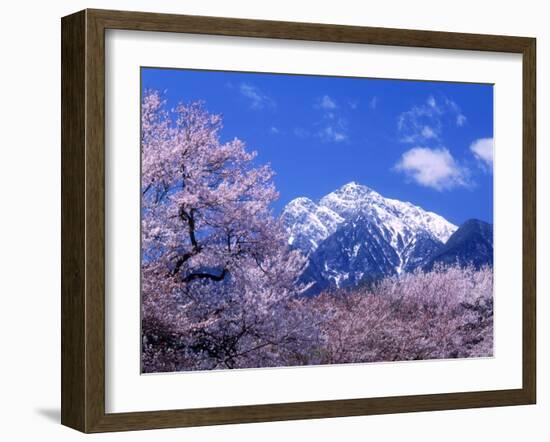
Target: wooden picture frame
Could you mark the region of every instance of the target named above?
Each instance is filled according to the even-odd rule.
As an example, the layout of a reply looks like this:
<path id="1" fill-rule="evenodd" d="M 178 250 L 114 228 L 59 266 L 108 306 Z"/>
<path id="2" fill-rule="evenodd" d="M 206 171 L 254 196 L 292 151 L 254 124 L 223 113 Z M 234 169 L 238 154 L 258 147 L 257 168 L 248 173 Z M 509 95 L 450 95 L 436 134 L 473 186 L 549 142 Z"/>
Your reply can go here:
<path id="1" fill-rule="evenodd" d="M 528 404 L 534 404 L 536 399 L 536 123 L 536 42 L 533 38 L 301 23 L 98 10 L 86 10 L 62 18 L 62 341 L 62 424 L 84 432 L 97 432 L 333 417 Z M 105 29 L 154 31 L 281 39 L 500 52 L 522 54 L 523 66 L 523 308 L 523 385 L 517 389 L 291 403 L 109 414 L 105 410 L 105 90 Z"/>

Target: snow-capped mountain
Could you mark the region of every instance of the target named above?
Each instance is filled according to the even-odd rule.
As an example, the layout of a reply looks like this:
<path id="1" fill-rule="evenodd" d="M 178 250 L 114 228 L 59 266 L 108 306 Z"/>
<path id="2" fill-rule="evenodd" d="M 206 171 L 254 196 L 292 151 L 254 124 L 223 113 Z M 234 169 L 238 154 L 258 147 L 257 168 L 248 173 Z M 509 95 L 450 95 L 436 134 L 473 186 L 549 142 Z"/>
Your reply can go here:
<path id="1" fill-rule="evenodd" d="M 282 219 L 289 233 L 289 244 L 301 250 L 307 254 L 316 249 L 321 242 L 336 231 L 338 225 L 344 221 L 342 217 L 327 207 L 317 204 L 308 198 L 301 197 L 293 200 L 287 204 L 282 214 Z"/>
<path id="2" fill-rule="evenodd" d="M 422 264 L 423 269 L 430 270 L 437 264 L 449 265 L 451 264 L 468 265 L 472 265 L 476 268 L 486 265 L 493 266 L 493 225 L 476 219 L 470 219 L 462 224 L 451 236 L 444 246 L 440 247 L 427 261 Z"/>
<path id="3" fill-rule="evenodd" d="M 425 262 L 434 252 L 440 248 L 458 228 L 440 216 L 407 202 L 386 198 L 368 187 L 352 182 L 321 198 L 318 203 L 306 198 L 298 198 L 290 202 L 283 211 L 282 218 L 289 233 L 289 244 L 303 251 L 309 258 L 309 263 L 302 278 L 304 282 L 313 282 L 315 291 L 331 286 L 342 287 L 358 284 L 362 281 L 411 270 Z"/>
<path id="4" fill-rule="evenodd" d="M 387 227 L 394 241 L 398 241 L 399 235 L 406 244 L 409 235 L 419 231 L 426 231 L 442 242 L 446 242 L 457 227 L 435 213 L 426 211 L 421 208 L 410 203 L 384 197 L 368 187 L 354 182 L 350 182 L 322 198 L 319 204 L 332 210 L 344 218 L 348 218 L 359 213 L 366 213 L 372 216 Z"/>

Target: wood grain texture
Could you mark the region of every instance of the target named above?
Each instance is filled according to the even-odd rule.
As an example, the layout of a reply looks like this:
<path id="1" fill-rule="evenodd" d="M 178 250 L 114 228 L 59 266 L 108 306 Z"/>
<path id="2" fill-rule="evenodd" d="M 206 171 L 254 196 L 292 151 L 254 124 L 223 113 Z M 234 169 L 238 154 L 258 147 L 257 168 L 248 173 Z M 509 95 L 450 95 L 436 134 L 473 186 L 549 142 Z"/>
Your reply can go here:
<path id="1" fill-rule="evenodd" d="M 85 218 L 86 228 L 86 342 L 87 349 L 86 354 L 86 424 L 85 431 L 89 432 L 99 424 L 105 413 L 105 236 L 105 70 L 104 27 L 101 21 L 94 18 L 94 14 L 86 11 L 86 94 L 86 178 L 85 182 L 86 214 Z"/>
<path id="2" fill-rule="evenodd" d="M 317 418 L 527 404 L 536 401 L 536 325 L 535 321 L 536 279 L 536 161 L 535 40 L 530 38 L 344 26 L 114 11 L 86 10 L 64 18 L 62 22 L 62 352 L 62 423 L 84 432 L 97 432 Z M 111 414 L 105 414 L 105 114 L 105 61 L 104 34 L 106 29 L 119 29 L 350 43 L 519 53 L 523 55 L 523 373 L 523 387 L 519 389 L 343 400 Z"/>
<path id="3" fill-rule="evenodd" d="M 523 54 L 523 313 L 523 388 L 530 399 L 531 404 L 536 402 L 536 249 L 537 245 L 536 240 L 536 39 L 531 39 L 524 49 Z"/>
<path id="4" fill-rule="evenodd" d="M 520 54 L 530 39 L 522 37 L 443 32 L 339 25 L 226 18 L 121 11 L 87 10 L 94 18 L 101 21 L 106 29 L 118 29 L 220 35 L 314 41 L 384 45 L 484 51 L 515 52 Z"/>
<path id="5" fill-rule="evenodd" d="M 83 49 L 85 38 L 84 28 L 85 22 L 85 12 L 79 13 L 63 18 L 62 33 L 62 74 L 61 82 L 62 122 L 61 135 L 62 145 L 61 168 L 61 213 L 62 253 L 61 274 L 62 285 L 61 308 L 62 329 L 61 334 L 61 374 L 62 378 L 61 423 L 79 429 L 85 428 L 85 408 L 86 404 L 84 375 L 85 371 L 85 286 L 85 228 L 84 224 L 85 208 L 84 189 L 85 167 L 84 153 L 85 147 L 85 57 Z"/>

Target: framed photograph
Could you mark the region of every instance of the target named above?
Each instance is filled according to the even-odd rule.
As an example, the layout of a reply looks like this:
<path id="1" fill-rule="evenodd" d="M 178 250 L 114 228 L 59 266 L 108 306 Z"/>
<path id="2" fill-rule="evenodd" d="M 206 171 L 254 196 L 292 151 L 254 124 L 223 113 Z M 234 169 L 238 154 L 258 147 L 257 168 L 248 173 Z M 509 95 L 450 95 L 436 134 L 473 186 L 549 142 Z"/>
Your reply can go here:
<path id="1" fill-rule="evenodd" d="M 536 275 L 535 38 L 95 10 L 87 10 L 62 18 L 62 423 L 84 432 L 97 432 L 530 404 L 536 401 L 535 288 Z"/>

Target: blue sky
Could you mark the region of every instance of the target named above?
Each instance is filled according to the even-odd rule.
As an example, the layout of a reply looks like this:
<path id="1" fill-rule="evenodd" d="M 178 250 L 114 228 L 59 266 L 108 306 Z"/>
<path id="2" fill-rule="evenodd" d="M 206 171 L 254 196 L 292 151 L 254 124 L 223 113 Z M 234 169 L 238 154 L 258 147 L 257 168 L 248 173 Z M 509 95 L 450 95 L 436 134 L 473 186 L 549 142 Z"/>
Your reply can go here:
<path id="1" fill-rule="evenodd" d="M 151 89 L 162 90 L 170 108 L 180 102 L 202 100 L 209 112 L 223 115 L 222 141 L 236 137 L 246 142 L 247 148 L 258 152 L 257 163 L 269 163 L 276 173 L 275 182 L 281 198 L 273 205 L 276 214 L 293 198 L 303 195 L 315 200 L 348 182 L 355 181 L 373 188 L 384 196 L 411 202 L 441 215 L 457 225 L 472 217 L 493 223 L 493 89 L 491 85 L 419 81 L 207 71 L 172 69 L 142 68 L 142 90 Z"/>

